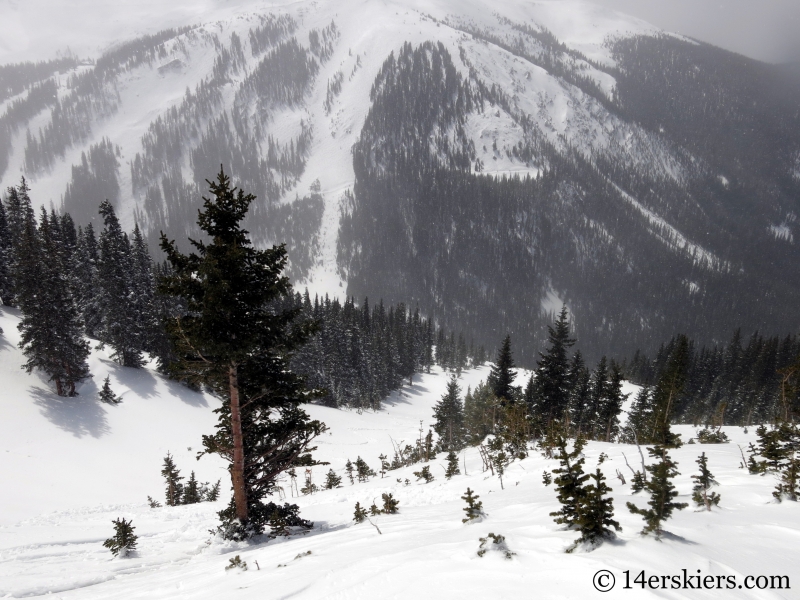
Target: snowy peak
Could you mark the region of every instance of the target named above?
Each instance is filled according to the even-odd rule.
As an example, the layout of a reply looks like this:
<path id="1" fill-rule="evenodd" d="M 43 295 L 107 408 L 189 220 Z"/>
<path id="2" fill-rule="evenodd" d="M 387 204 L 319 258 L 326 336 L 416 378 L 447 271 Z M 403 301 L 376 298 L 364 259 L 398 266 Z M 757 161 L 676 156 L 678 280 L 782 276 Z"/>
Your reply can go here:
<path id="1" fill-rule="evenodd" d="M 222 163 L 238 184 L 258 197 L 247 226 L 259 244 L 288 243 L 291 279 L 317 293 L 368 295 L 418 304 L 446 326 L 471 327 L 490 345 L 501 329 L 519 332 L 533 355 L 548 316 L 541 308 L 551 293 L 569 304 L 591 353 L 629 352 L 671 335 L 676 328 L 699 330 L 704 340 L 726 338 L 735 315 L 753 314 L 743 326 L 771 330 L 793 322 L 786 294 L 775 289 L 780 307 L 774 311 L 731 292 L 737 285 L 753 290 L 773 286 L 781 271 L 796 269 L 796 207 L 798 139 L 795 126 L 797 104 L 769 97 L 762 91 L 783 76 L 755 62 L 663 32 L 639 20 L 583 2 L 391 2 L 205 3 L 198 6 L 179 0 L 161 22 L 145 24 L 148 4 L 119 2 L 107 30 L 91 19 L 74 30 L 106 50 L 101 55 L 84 46 L 57 62 L 5 67 L 0 134 L 0 178 L 6 187 L 27 176 L 38 204 L 62 206 L 81 224 L 96 218 L 99 201 L 110 198 L 127 229 L 138 221 L 154 247 L 160 230 L 180 241 L 195 233 L 196 210 L 206 184 Z M 124 17 L 143 35 L 112 44 L 110 34 Z M 27 23 L 46 6 L 37 0 L 12 7 L 17 19 Z M 486 191 L 471 201 L 455 202 L 454 190 L 475 190 L 482 185 Z M 429 69 L 420 71 L 396 61 L 425 55 Z M 396 68 L 396 84 L 388 94 L 381 83 L 387 68 Z M 440 114 L 427 122 L 423 104 L 433 102 Z M 702 317 L 687 316 L 685 306 L 699 301 Z M 446 256 L 452 267 L 435 266 L 431 256 Z M 723 305 L 725 316 L 709 317 L 707 308 Z M 439 63 L 447 65 L 457 77 L 436 70 Z M 626 289 L 637 289 L 630 301 L 621 297 Z M 433 184 L 450 177 L 449 190 Z M 477 317 L 478 311 L 491 310 L 493 318 Z M 497 198 L 517 198 L 506 206 Z"/>

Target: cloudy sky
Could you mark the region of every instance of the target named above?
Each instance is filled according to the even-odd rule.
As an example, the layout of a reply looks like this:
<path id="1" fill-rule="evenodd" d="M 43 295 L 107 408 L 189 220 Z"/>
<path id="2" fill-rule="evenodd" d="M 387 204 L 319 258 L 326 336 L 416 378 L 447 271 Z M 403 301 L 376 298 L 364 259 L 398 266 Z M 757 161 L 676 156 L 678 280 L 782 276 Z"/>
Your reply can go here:
<path id="1" fill-rule="evenodd" d="M 687 35 L 757 59 L 769 62 L 800 61 L 800 0 L 590 0 L 594 3 L 606 6 L 641 18 L 659 27 Z"/>
<path id="2" fill-rule="evenodd" d="M 0 22 L 4 26 L 0 41 L 0 63 L 51 58 L 57 49 L 69 46 L 80 55 L 99 53 L 113 41 L 157 29 L 212 19 L 258 1 L 249 0 L 0 0 Z M 800 61 L 800 0 L 587 0 L 635 16 L 664 29 L 684 34 L 760 60 L 771 62 Z M 292 0 L 266 0 L 270 4 L 286 4 Z"/>

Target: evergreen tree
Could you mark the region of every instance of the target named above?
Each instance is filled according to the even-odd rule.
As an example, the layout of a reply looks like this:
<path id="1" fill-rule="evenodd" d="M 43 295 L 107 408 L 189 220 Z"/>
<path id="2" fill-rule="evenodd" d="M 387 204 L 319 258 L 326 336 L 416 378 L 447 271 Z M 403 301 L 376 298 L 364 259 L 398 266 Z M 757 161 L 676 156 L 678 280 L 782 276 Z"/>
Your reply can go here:
<path id="1" fill-rule="evenodd" d="M 55 384 L 58 396 L 76 396 L 76 384 L 90 376 L 87 361 L 89 353 L 88 342 L 83 339 L 81 323 L 71 295 L 62 241 L 43 209 L 40 226 L 37 232 L 33 212 L 28 212 L 20 236 L 15 258 L 15 274 L 17 302 L 23 314 L 18 328 L 21 333 L 20 346 L 28 360 L 24 367 L 29 373 L 35 369 L 45 372 Z"/>
<path id="2" fill-rule="evenodd" d="M 333 469 L 329 469 L 328 473 L 326 474 L 326 478 L 324 486 L 325 489 L 334 489 L 340 487 L 342 482 L 342 478 L 336 474 Z"/>
<path id="3" fill-rule="evenodd" d="M 287 259 L 284 245 L 261 251 L 254 249 L 246 231 L 240 225 L 255 197 L 231 187 L 230 180 L 221 169 L 216 182 L 209 182 L 211 198 L 206 198 L 197 222 L 211 242 L 190 241 L 196 252 L 185 256 L 162 233 L 161 246 L 175 272 L 164 277 L 159 286 L 161 293 L 183 299 L 187 312 L 167 325 L 179 358 L 172 371 L 182 379 L 206 386 L 223 399 L 216 434 L 203 437 L 204 452 L 218 454 L 230 462 L 233 496 L 230 507 L 221 513 L 221 533 L 228 539 L 245 539 L 262 532 L 270 516 L 260 500 L 277 489 L 276 477 L 292 467 L 316 465 L 311 456 L 312 441 L 327 429 L 320 421 L 312 421 L 299 405 L 323 394 L 308 390 L 289 366 L 294 352 L 315 332 L 313 322 L 298 322 L 299 309 L 279 310 L 279 301 L 292 296 L 288 278 L 282 275 Z"/>
<path id="4" fill-rule="evenodd" d="M 393 498 L 393 495 L 390 493 L 382 493 L 382 499 L 383 503 L 382 512 L 386 514 L 396 514 L 398 511 L 399 501 Z"/>
<path id="5" fill-rule="evenodd" d="M 585 459 L 582 455 L 582 451 L 586 443 L 583 438 L 576 439 L 572 451 L 567 451 L 567 438 L 562 435 L 556 439 L 556 447 L 558 451 L 557 457 L 561 465 L 553 470 L 558 497 L 562 507 L 559 511 L 550 513 L 557 524 L 564 525 L 569 528 L 577 527 L 580 511 L 586 495 L 585 482 L 591 477 L 583 472 L 583 466 Z"/>
<path id="6" fill-rule="evenodd" d="M 466 514 L 465 518 L 462 519 L 462 523 L 467 523 L 473 521 L 482 519 L 485 515 L 482 509 L 482 502 L 478 500 L 479 496 L 476 494 L 468 487 L 465 495 L 461 497 L 468 505 L 463 509 Z"/>
<path id="7" fill-rule="evenodd" d="M 581 535 L 572 548 L 567 551 L 571 552 L 579 544 L 584 543 L 594 547 L 600 544 L 605 539 L 614 538 L 614 532 L 609 528 L 613 527 L 617 532 L 621 529 L 619 523 L 613 519 L 613 499 L 607 495 L 613 490 L 606 485 L 604 476 L 599 467 L 590 477 L 593 482 L 583 487 L 583 498 L 578 507 L 578 513 L 574 523 L 575 527 L 580 531 Z"/>
<path id="8" fill-rule="evenodd" d="M 421 471 L 413 472 L 413 475 L 418 479 L 416 480 L 424 479 L 425 483 L 429 483 L 435 479 L 433 475 L 430 471 L 430 466 L 426 465 L 422 467 Z"/>
<path id="9" fill-rule="evenodd" d="M 346 464 L 345 466 L 345 470 L 350 481 L 352 486 L 355 483 L 354 476 L 355 469 L 351 461 L 348 459 Z"/>
<path id="10" fill-rule="evenodd" d="M 650 494 L 649 509 L 641 509 L 628 501 L 627 506 L 632 513 L 642 515 L 645 521 L 645 526 L 642 532 L 643 536 L 653 532 L 658 540 L 663 533 L 663 522 L 671 517 L 673 510 L 683 510 L 689 504 L 672 502 L 678 494 L 671 480 L 679 474 L 674 463 L 663 446 L 656 446 L 648 449 L 650 457 L 660 459 L 655 463 L 645 467 L 651 476 L 644 486 Z"/>
<path id="11" fill-rule="evenodd" d="M 367 519 L 367 511 L 362 507 L 361 507 L 359 502 L 356 502 L 355 507 L 354 514 L 354 518 L 353 520 L 357 523 L 361 523 Z"/>
<path id="12" fill-rule="evenodd" d="M 158 309 L 155 297 L 155 283 L 152 260 L 146 243 L 136 223 L 133 233 L 131 247 L 131 261 L 132 270 L 130 278 L 130 282 L 132 293 L 131 308 L 136 314 L 136 329 L 140 338 L 141 349 L 153 353 L 157 348 L 156 340 L 158 336 L 157 330 L 161 327 L 157 313 Z"/>
<path id="13" fill-rule="evenodd" d="M 635 398 L 630 409 L 625 429 L 622 433 L 621 440 L 624 443 L 640 443 L 649 439 L 650 427 L 652 420 L 653 407 L 652 400 L 652 388 L 646 385 L 640 389 Z"/>
<path id="14" fill-rule="evenodd" d="M 380 470 L 382 480 L 390 468 L 390 463 L 389 463 L 386 455 L 380 453 L 379 458 L 381 467 Z"/>
<path id="15" fill-rule="evenodd" d="M 511 340 L 510 335 L 507 335 L 504 340 L 498 353 L 495 365 L 491 369 L 487 382 L 495 396 L 504 404 L 514 401 L 513 388 L 513 383 L 517 375 L 513 370 L 515 366 L 511 349 Z"/>
<path id="16" fill-rule="evenodd" d="M 567 309 L 563 306 L 554 326 L 548 326 L 549 338 L 549 347 L 545 353 L 541 353 L 537 365 L 535 384 L 535 396 L 536 414 L 545 426 L 555 419 L 562 419 L 569 405 L 570 393 L 568 349 L 575 343 L 575 339 L 570 337 L 570 326 Z"/>
<path id="17" fill-rule="evenodd" d="M 0 301 L 6 306 L 13 306 L 14 296 L 12 270 L 13 266 L 13 248 L 4 205 L 0 201 Z"/>
<path id="18" fill-rule="evenodd" d="M 792 452 L 780 474 L 780 481 L 773 492 L 773 496 L 780 502 L 785 499 L 797 502 L 800 495 L 800 458 L 797 457 L 796 453 Z"/>
<path id="19" fill-rule="evenodd" d="M 619 416 L 622 411 L 622 406 L 627 397 L 622 391 L 622 384 L 623 378 L 621 369 L 615 361 L 611 361 L 611 367 L 603 394 L 599 399 L 596 418 L 596 438 L 608 442 L 612 441 L 619 435 Z"/>
<path id="20" fill-rule="evenodd" d="M 136 291 L 132 280 L 134 269 L 128 237 L 122 230 L 111 203 L 106 200 L 100 206 L 100 213 L 104 220 L 105 226 L 100 236 L 99 248 L 98 283 L 98 305 L 101 321 L 97 334 L 103 345 L 109 345 L 112 350 L 111 358 L 123 366 L 139 368 L 145 364 L 142 349 L 144 348 L 145 334 L 138 320 L 139 316 L 133 309 Z"/>
<path id="21" fill-rule="evenodd" d="M 454 476 L 461 474 L 458 461 L 458 457 L 455 452 L 451 450 L 448 454 L 446 459 L 447 463 L 445 474 L 446 479 L 449 479 Z"/>
<path id="22" fill-rule="evenodd" d="M 697 506 L 701 506 L 710 511 L 712 506 L 718 506 L 721 497 L 715 492 L 710 491 L 711 487 L 718 484 L 709 470 L 707 464 L 707 458 L 704 451 L 696 462 L 699 466 L 700 470 L 700 475 L 692 475 L 691 477 L 695 482 L 692 497 Z"/>
<path id="23" fill-rule="evenodd" d="M 219 480 L 206 492 L 205 497 L 205 501 L 210 502 L 216 502 L 219 498 L 221 490 L 221 480 L 217 479 Z"/>
<path id="24" fill-rule="evenodd" d="M 7 238 L 4 243 L 7 250 L 7 257 L 9 276 L 7 283 L 8 289 L 3 291 L 8 301 L 8 305 L 17 306 L 17 285 L 18 271 L 20 267 L 18 259 L 26 254 L 21 249 L 22 237 L 27 221 L 35 222 L 35 215 L 27 192 L 28 188 L 24 178 L 22 178 L 20 186 L 16 187 L 12 186 L 8 187 L 4 199 L 4 210 L 6 218 Z"/>
<path id="25" fill-rule="evenodd" d="M 110 376 L 107 376 L 104 381 L 103 386 L 98 394 L 99 400 L 105 403 L 112 404 L 117 404 L 121 402 L 121 401 L 113 391 L 110 385 Z"/>
<path id="26" fill-rule="evenodd" d="M 135 528 L 132 525 L 132 521 L 127 521 L 123 518 L 112 521 L 115 528 L 115 533 L 114 537 L 107 539 L 103 544 L 104 547 L 109 548 L 114 556 L 126 557 L 128 553 L 136 549 L 138 537 L 134 533 Z"/>
<path id="27" fill-rule="evenodd" d="M 371 476 L 375 476 L 375 473 L 359 455 L 355 464 L 356 470 L 356 475 L 359 482 L 367 482 Z"/>
<path id="28" fill-rule="evenodd" d="M 72 267 L 72 275 L 73 295 L 84 325 L 85 335 L 97 339 L 102 320 L 99 306 L 98 293 L 99 289 L 98 274 L 99 256 L 96 237 L 91 223 L 88 223 L 85 229 L 79 230 L 76 248 L 73 254 Z"/>
<path id="29" fill-rule="evenodd" d="M 669 447 L 677 447 L 681 444 L 679 435 L 672 433 L 670 426 L 674 414 L 687 379 L 690 351 L 688 338 L 684 335 L 679 335 L 666 365 L 653 391 L 653 410 L 651 419 L 649 436 L 641 443 L 652 443 Z"/>
<path id="30" fill-rule="evenodd" d="M 584 362 L 583 357 L 580 351 L 576 351 L 570 364 L 568 375 L 568 386 L 570 390 L 569 401 L 569 410 L 571 429 L 577 437 L 585 436 L 591 429 L 592 417 L 591 413 L 592 407 L 591 394 L 592 390 L 591 381 L 591 374 Z"/>
<path id="31" fill-rule="evenodd" d="M 192 471 L 189 479 L 184 488 L 182 500 L 182 504 L 191 504 L 200 503 L 202 500 L 202 496 L 200 491 L 200 487 L 196 478 L 194 471 Z"/>
<path id="32" fill-rule="evenodd" d="M 441 449 L 445 451 L 460 450 L 463 446 L 464 413 L 460 394 L 461 390 L 454 375 L 447 383 L 447 390 L 438 403 L 434 406 L 433 415 L 436 421 L 433 427 L 439 438 L 438 444 Z"/>
<path id="33" fill-rule="evenodd" d="M 166 491 L 165 493 L 167 506 L 176 506 L 181 504 L 183 493 L 183 485 L 179 482 L 184 478 L 180 476 L 180 472 L 177 468 L 169 452 L 164 459 L 164 464 L 161 473 L 165 480 L 166 484 Z"/>
<path id="34" fill-rule="evenodd" d="M 470 445 L 475 446 L 481 443 L 494 429 L 499 403 L 492 392 L 490 386 L 481 382 L 473 391 L 468 390 L 464 403 L 465 441 Z"/>

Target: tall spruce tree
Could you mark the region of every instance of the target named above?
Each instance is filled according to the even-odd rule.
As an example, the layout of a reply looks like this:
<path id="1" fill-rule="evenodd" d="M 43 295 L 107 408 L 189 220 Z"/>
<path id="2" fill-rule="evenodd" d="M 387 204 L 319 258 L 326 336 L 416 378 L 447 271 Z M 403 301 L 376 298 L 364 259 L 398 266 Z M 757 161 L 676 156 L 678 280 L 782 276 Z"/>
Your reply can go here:
<path id="1" fill-rule="evenodd" d="M 575 339 L 570 337 L 570 326 L 567 309 L 563 306 L 553 326 L 548 326 L 549 340 L 549 346 L 545 353 L 540 353 L 540 358 L 537 363 L 535 394 L 535 414 L 546 427 L 554 419 L 562 420 L 569 406 L 570 387 L 569 382 L 569 366 L 568 350 L 575 343 Z"/>
<path id="2" fill-rule="evenodd" d="M 27 214 L 18 243 L 15 260 L 17 300 L 23 316 L 17 328 L 21 331 L 20 345 L 27 360 L 24 367 L 29 373 L 35 369 L 45 372 L 55 384 L 58 396 L 76 396 L 76 384 L 90 376 L 87 360 L 89 353 L 88 343 L 83 337 L 83 329 L 71 293 L 67 263 L 62 239 L 43 208 L 38 231 L 32 212 Z"/>
<path id="3" fill-rule="evenodd" d="M 99 255 L 97 241 L 92 224 L 88 223 L 85 229 L 79 229 L 77 242 L 72 262 L 72 275 L 73 295 L 84 324 L 84 329 L 87 336 L 97 338 L 102 322 L 102 318 L 98 302 L 99 283 L 98 278 Z"/>
<path id="4" fill-rule="evenodd" d="M 448 382 L 446 392 L 438 403 L 433 407 L 433 414 L 435 421 L 433 429 L 439 437 L 438 446 L 444 451 L 460 450 L 464 444 L 464 410 L 460 396 L 461 390 L 458 384 L 455 374 Z"/>
<path id="5" fill-rule="evenodd" d="M 684 335 L 679 335 L 676 340 L 665 367 L 653 391 L 653 409 L 649 426 L 650 430 L 646 442 L 669 447 L 676 447 L 681 445 L 680 436 L 672 432 L 670 427 L 675 410 L 687 380 L 690 354 L 689 339 Z"/>
<path id="6" fill-rule="evenodd" d="M 6 306 L 12 306 L 14 301 L 13 288 L 12 267 L 13 263 L 12 244 L 6 214 L 6 210 L 4 204 L 0 201 L 0 301 Z"/>
<path id="7" fill-rule="evenodd" d="M 146 243 L 137 224 L 136 223 L 133 233 L 131 247 L 131 265 L 132 269 L 130 279 L 132 292 L 131 309 L 137 314 L 136 327 L 140 340 L 141 349 L 153 354 L 157 347 L 158 330 L 161 326 L 157 313 L 158 309 L 155 298 L 155 283 L 152 260 Z"/>
<path id="8" fill-rule="evenodd" d="M 98 278 L 99 287 L 98 304 L 102 320 L 98 335 L 102 343 L 111 347 L 112 351 L 111 357 L 121 365 L 136 368 L 143 366 L 144 331 L 139 321 L 140 317 L 134 309 L 137 294 L 132 281 L 134 270 L 129 239 L 122 230 L 111 203 L 107 200 L 101 203 L 99 211 L 104 220 L 105 227 L 100 236 Z"/>
<path id="9" fill-rule="evenodd" d="M 595 437 L 606 442 L 612 442 L 619 433 L 620 424 L 619 417 L 622 411 L 622 406 L 627 397 L 622 391 L 623 374 L 620 367 L 613 359 L 605 388 L 605 393 L 601 396 L 597 407 Z"/>
<path id="10" fill-rule="evenodd" d="M 255 197 L 231 186 L 230 178 L 221 169 L 215 182 L 209 182 L 211 197 L 205 199 L 198 223 L 211 242 L 189 240 L 196 252 L 184 256 L 162 233 L 161 245 L 174 272 L 161 279 L 160 292 L 184 300 L 187 312 L 167 324 L 179 357 L 172 369 L 183 379 L 205 385 L 222 399 L 216 433 L 203 437 L 204 453 L 218 454 L 229 461 L 233 493 L 231 505 L 221 513 L 221 533 L 229 539 L 244 539 L 263 531 L 276 507 L 260 501 L 277 488 L 276 478 L 291 467 L 316 465 L 310 454 L 312 440 L 327 429 L 320 421 L 312 421 L 299 405 L 322 395 L 306 389 L 301 379 L 288 368 L 294 351 L 315 331 L 313 323 L 296 321 L 300 309 L 278 310 L 277 303 L 291 293 L 288 278 L 282 275 L 287 259 L 284 245 L 261 251 L 254 249 L 246 231 L 240 225 Z"/>
<path id="11" fill-rule="evenodd" d="M 591 374 L 584 362 L 581 352 L 576 351 L 571 361 L 568 376 L 570 392 L 569 401 L 570 428 L 576 437 L 585 436 L 591 425 Z"/>
<path id="12" fill-rule="evenodd" d="M 506 335 L 498 352 L 496 362 L 490 372 L 488 379 L 488 383 L 496 397 L 504 404 L 514 401 L 513 386 L 516 374 L 513 370 L 515 366 L 511 349 L 511 340 L 510 335 Z"/>
<path id="13" fill-rule="evenodd" d="M 176 506 L 181 503 L 183 495 L 183 484 L 179 483 L 184 479 L 180 475 L 180 471 L 175 464 L 169 451 L 164 459 L 164 462 L 161 473 L 165 480 L 166 485 L 165 496 L 167 506 Z"/>

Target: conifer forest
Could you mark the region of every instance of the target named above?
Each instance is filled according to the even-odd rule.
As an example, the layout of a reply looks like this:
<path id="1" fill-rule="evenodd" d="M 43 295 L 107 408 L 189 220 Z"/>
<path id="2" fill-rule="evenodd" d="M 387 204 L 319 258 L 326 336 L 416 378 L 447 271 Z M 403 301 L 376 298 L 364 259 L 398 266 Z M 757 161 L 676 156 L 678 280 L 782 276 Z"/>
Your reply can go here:
<path id="1" fill-rule="evenodd" d="M 598 593 L 675 597 L 793 598 L 800 583 L 794 552 L 800 525 L 800 68 L 727 49 L 617 9 L 610 0 L 552 0 L 380 2 L 304 0 L 284 5 L 176 0 L 169 9 L 134 2 L 31 0 L 0 5 L 9 43 L 0 43 L 0 519 L 0 597 L 119 598 L 443 598 L 588 597 Z"/>

